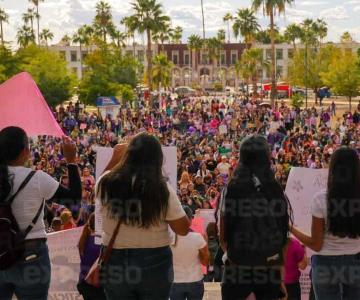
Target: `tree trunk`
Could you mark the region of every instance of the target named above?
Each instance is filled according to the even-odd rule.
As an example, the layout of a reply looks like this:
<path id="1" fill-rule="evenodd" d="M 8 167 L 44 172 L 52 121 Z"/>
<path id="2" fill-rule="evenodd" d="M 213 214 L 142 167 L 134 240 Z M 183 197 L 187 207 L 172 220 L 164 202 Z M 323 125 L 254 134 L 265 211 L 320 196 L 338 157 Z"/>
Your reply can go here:
<path id="1" fill-rule="evenodd" d="M 276 67 L 275 44 L 274 19 L 274 15 L 273 8 L 270 14 L 270 25 L 271 45 L 271 91 L 270 95 L 271 101 L 271 106 L 274 107 L 277 94 L 276 79 Z"/>
<path id="2" fill-rule="evenodd" d="M 150 92 L 152 89 L 152 52 L 151 45 L 152 47 L 151 35 L 151 31 L 149 30 L 147 30 L 147 54 L 146 52 L 147 60 L 147 78 Z"/>
<path id="3" fill-rule="evenodd" d="M 349 110 L 351 113 L 352 109 L 352 97 L 351 96 L 347 98 L 349 98 Z"/>
<path id="4" fill-rule="evenodd" d="M 4 45 L 4 41 L 3 30 L 3 23 L 4 22 L 0 21 L 0 26 L 1 40 L 1 44 Z"/>
<path id="5" fill-rule="evenodd" d="M 192 66 L 191 75 L 191 83 L 193 82 L 195 75 L 194 77 L 196 70 L 196 66 L 195 62 L 196 58 L 196 50 L 192 49 L 192 55 L 191 62 Z"/>
<path id="6" fill-rule="evenodd" d="M 37 13 L 37 35 L 38 45 L 40 45 L 40 29 L 39 18 L 40 20 L 39 11 L 39 5 L 36 5 Z"/>
<path id="7" fill-rule="evenodd" d="M 228 20 L 228 42 L 229 44 L 231 39 L 230 34 L 230 20 Z"/>
<path id="8" fill-rule="evenodd" d="M 83 69 L 82 54 L 82 45 L 80 42 L 80 74 L 82 80 L 83 77 Z"/>
<path id="9" fill-rule="evenodd" d="M 204 11 L 203 4 L 203 0 L 201 0 L 201 4 L 202 18 L 203 33 L 203 37 L 204 41 L 206 37 L 205 30 L 205 26 Z"/>

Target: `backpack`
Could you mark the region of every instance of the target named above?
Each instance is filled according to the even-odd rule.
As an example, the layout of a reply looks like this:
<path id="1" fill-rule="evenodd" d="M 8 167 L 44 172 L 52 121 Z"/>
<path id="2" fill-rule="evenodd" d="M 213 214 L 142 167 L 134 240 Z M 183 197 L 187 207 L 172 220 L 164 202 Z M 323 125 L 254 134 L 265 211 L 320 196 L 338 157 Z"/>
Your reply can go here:
<path id="1" fill-rule="evenodd" d="M 29 182 L 36 172 L 32 170 L 22 183 L 16 193 L 9 198 L 5 203 L 0 203 L 0 270 L 5 270 L 13 266 L 16 262 L 20 260 L 25 250 L 24 242 L 26 237 L 32 229 L 38 220 L 44 205 L 43 202 L 31 224 L 22 233 L 12 211 L 11 205 L 17 196 L 25 187 Z"/>
<path id="2" fill-rule="evenodd" d="M 283 264 L 284 230 L 275 214 L 280 212 L 273 205 L 269 205 L 269 201 L 262 190 L 262 184 L 254 174 L 252 180 L 254 184 L 248 197 L 241 200 L 241 208 L 236 208 L 238 214 L 231 218 L 231 231 L 227 239 L 228 246 L 227 253 L 230 262 L 237 265 L 248 266 L 262 266 L 269 267 Z M 236 199 L 236 192 L 229 196 Z M 232 208 L 232 212 L 228 212 L 227 215 L 235 212 Z"/>

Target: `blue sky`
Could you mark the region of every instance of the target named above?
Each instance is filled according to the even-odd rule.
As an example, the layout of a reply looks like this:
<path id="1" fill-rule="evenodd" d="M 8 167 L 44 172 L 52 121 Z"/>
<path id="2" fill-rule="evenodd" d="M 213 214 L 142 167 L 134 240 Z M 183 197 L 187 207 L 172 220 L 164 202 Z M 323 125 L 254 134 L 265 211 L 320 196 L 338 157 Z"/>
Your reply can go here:
<path id="1" fill-rule="evenodd" d="M 300 22 L 305 18 L 323 18 L 329 24 L 329 31 L 328 40 L 337 41 L 344 31 L 349 31 L 356 40 L 360 41 L 360 0 L 296 0 L 294 5 L 287 8 L 286 16 L 277 17 L 276 21 L 279 27 L 283 28 L 288 24 L 294 22 Z M 92 21 L 94 14 L 94 8 L 97 0 L 47 0 L 40 4 L 41 28 L 48 28 L 56 35 L 53 42 L 57 42 L 64 34 L 72 34 L 78 26 Z M 164 7 L 164 12 L 171 17 L 174 26 L 179 25 L 184 28 L 184 42 L 191 33 L 201 34 L 201 17 L 200 0 L 160 0 Z M 227 29 L 221 18 L 228 12 L 235 13 L 237 9 L 250 6 L 251 0 L 204 0 L 207 36 L 215 35 L 218 29 Z M 10 15 L 10 24 L 5 24 L 5 40 L 15 39 L 16 30 L 22 23 L 21 16 L 30 5 L 28 0 L 0 0 L 0 7 L 4 8 Z M 114 21 L 119 25 L 121 18 L 131 13 L 130 0 L 107 0 L 113 7 Z M 260 12 L 258 16 L 262 26 L 268 26 L 268 20 Z"/>

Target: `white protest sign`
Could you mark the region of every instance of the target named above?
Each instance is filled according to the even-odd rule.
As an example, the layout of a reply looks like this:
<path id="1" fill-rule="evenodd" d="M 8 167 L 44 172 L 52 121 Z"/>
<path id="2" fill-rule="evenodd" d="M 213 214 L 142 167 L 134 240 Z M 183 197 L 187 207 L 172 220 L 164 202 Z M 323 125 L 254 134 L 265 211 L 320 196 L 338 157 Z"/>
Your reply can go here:
<path id="1" fill-rule="evenodd" d="M 328 173 L 328 169 L 292 168 L 290 172 L 286 187 L 286 194 L 290 201 L 293 210 L 295 226 L 308 233 L 310 233 L 311 229 L 312 218 L 310 208 L 311 210 L 311 202 L 316 194 L 326 189 Z M 304 271 L 303 271 L 300 279 L 302 294 L 302 300 L 308 300 L 311 286 L 311 283 L 309 275 L 310 271 L 310 266 Z M 310 259 L 312 252 L 307 248 L 307 254 Z"/>
<path id="2" fill-rule="evenodd" d="M 77 246 L 78 244 L 83 227 L 79 227 L 79 228 L 52 233 L 47 235 L 47 241 L 52 270 L 51 271 L 51 281 L 48 299 L 51 300 L 65 299 L 72 300 L 81 300 L 82 298 L 77 291 L 76 287 L 78 282 L 80 269 L 80 258 Z"/>
<path id="3" fill-rule="evenodd" d="M 227 134 L 227 126 L 225 125 L 220 125 L 219 128 L 219 132 L 222 136 L 223 135 Z"/>
<path id="4" fill-rule="evenodd" d="M 176 147 L 162 147 L 164 158 L 163 172 L 164 176 L 168 179 L 170 184 L 176 192 L 177 188 L 177 151 Z M 98 179 L 104 171 L 112 156 L 113 150 L 112 148 L 98 147 L 96 150 L 97 154 L 96 161 L 96 178 Z M 96 199 L 95 214 L 95 225 L 96 237 L 95 241 L 97 244 L 101 244 L 102 226 L 102 221 L 100 209 L 100 204 Z"/>

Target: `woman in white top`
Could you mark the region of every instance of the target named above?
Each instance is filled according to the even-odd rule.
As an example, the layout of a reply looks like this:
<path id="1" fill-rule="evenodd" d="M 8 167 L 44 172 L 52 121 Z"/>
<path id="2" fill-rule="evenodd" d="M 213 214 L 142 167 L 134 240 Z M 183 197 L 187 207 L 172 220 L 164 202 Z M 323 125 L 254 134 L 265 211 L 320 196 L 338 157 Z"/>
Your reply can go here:
<path id="1" fill-rule="evenodd" d="M 209 262 L 209 252 L 207 243 L 204 238 L 200 233 L 190 232 L 185 236 L 181 236 L 175 235 L 175 242 L 171 247 L 173 255 L 174 275 L 174 282 L 171 291 L 170 300 L 202 300 L 204 293 L 204 285 L 203 280 L 204 276 L 202 270 L 202 265 L 207 267 Z M 186 206 L 184 208 L 187 215 L 190 220 L 194 217 L 191 208 Z"/>
<path id="2" fill-rule="evenodd" d="M 341 147 L 333 154 L 330 164 L 327 190 L 322 192 L 315 196 L 311 207 L 312 219 L 312 228 L 310 236 L 295 228 L 292 229 L 292 233 L 305 245 L 318 253 L 312 257 L 312 278 L 315 294 L 317 300 L 354 299 L 360 299 L 360 205 L 360 161 L 358 155 L 355 150 L 347 147 Z"/>
<path id="3" fill-rule="evenodd" d="M 70 207 L 80 202 L 81 198 L 81 181 L 78 168 L 75 163 L 76 153 L 76 147 L 65 137 L 62 147 L 63 154 L 68 163 L 69 187 L 61 186 L 57 181 L 47 174 L 41 171 L 36 172 L 21 191 L 17 192 L 22 184 L 33 170 L 25 167 L 30 157 L 29 143 L 25 131 L 18 127 L 7 127 L 0 131 L 0 205 L 4 204 L 12 199 L 11 210 L 21 232 L 25 231 L 34 220 L 35 224 L 25 238 L 24 246 L 25 250 L 15 263 L 8 267 L 4 267 L 6 262 L 2 262 L 0 274 L 0 300 L 12 300 L 14 293 L 18 300 L 47 300 L 51 270 L 48 249 L 46 243 L 46 234 L 44 222 L 44 201 L 53 200 L 60 204 Z M 6 252 L 6 245 L 0 236 L 0 259 L 6 256 L 1 255 Z M 39 216 L 35 223 L 35 216 Z M 16 198 L 11 196 L 17 193 Z"/>
<path id="4" fill-rule="evenodd" d="M 170 249 L 171 237 L 168 224 L 175 233 L 182 235 L 187 235 L 190 224 L 175 192 L 167 182 L 162 173 L 163 157 L 161 146 L 156 137 L 143 133 L 133 138 L 128 147 L 121 145 L 115 148 L 113 157 L 108 167 L 111 171 L 103 175 L 98 184 L 97 196 L 102 205 L 103 245 L 107 246 L 119 220 L 122 222 L 108 263 L 103 268 L 103 286 L 108 300 L 130 300 L 134 299 L 159 300 L 168 300 L 173 278 L 172 254 Z"/>

